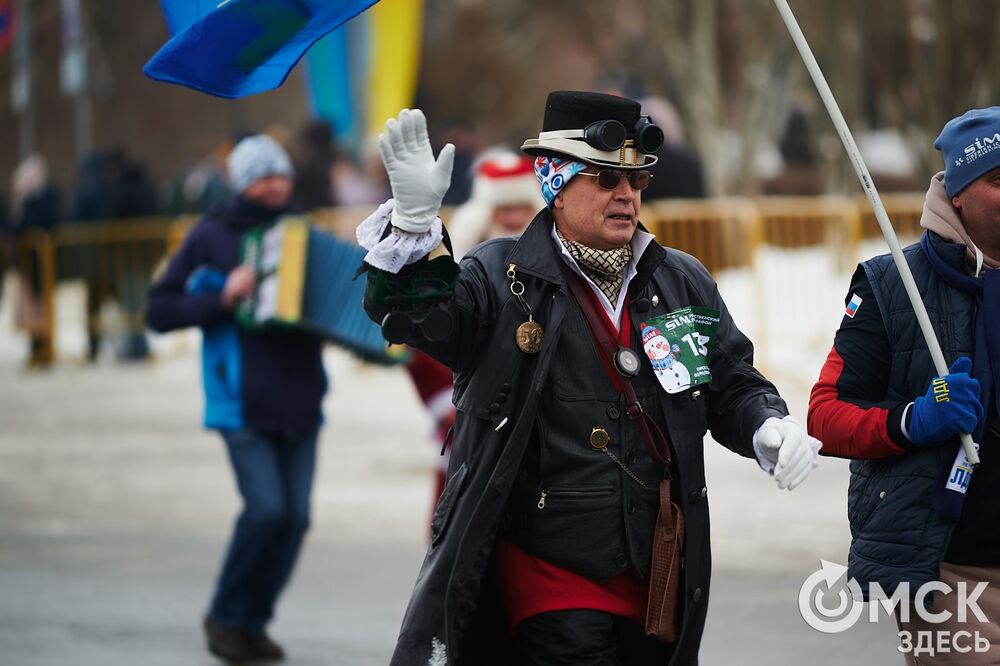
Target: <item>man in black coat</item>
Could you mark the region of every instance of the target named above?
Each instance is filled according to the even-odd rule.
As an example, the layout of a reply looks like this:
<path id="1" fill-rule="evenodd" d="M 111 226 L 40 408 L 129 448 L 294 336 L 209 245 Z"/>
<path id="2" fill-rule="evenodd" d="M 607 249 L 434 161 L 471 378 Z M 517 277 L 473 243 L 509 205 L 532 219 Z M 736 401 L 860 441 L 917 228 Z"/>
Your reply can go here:
<path id="1" fill-rule="evenodd" d="M 709 529 L 702 442 L 706 430 L 736 453 L 757 459 L 783 489 L 797 486 L 815 465 L 819 444 L 791 419 L 775 388 L 752 367 L 752 344 L 738 331 L 709 274 L 694 257 L 661 246 L 638 223 L 639 202 L 663 135 L 635 101 L 594 93 L 554 92 L 548 98 L 543 132 L 522 147 L 531 155 L 546 205 L 520 238 L 494 239 L 475 248 L 457 268 L 449 257 L 427 258 L 443 236 L 437 213 L 449 181 L 454 149 L 447 145 L 435 161 L 422 112 L 405 110 L 389 122 L 379 144 L 395 196 L 358 228 L 359 242 L 370 250 L 366 308 L 390 339 L 419 347 L 454 370 L 456 417 L 448 481 L 432 523 L 432 541 L 405 617 L 392 664 L 695 664 L 706 612 L 710 568 Z M 653 538 L 659 518 L 680 510 L 685 526 L 676 605 L 666 603 L 670 640 L 651 637 L 647 610 L 654 570 Z"/>

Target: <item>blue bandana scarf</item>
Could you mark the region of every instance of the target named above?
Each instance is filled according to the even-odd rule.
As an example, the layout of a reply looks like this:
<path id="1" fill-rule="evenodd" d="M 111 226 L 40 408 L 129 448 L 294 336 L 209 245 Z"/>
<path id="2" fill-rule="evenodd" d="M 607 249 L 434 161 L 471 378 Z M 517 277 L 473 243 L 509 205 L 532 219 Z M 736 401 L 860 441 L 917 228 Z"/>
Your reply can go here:
<path id="1" fill-rule="evenodd" d="M 564 188 L 571 178 L 585 169 L 585 164 L 565 158 L 546 156 L 537 156 L 534 162 L 534 169 L 536 177 L 541 186 L 541 193 L 546 204 L 550 209 L 558 193 Z"/>
<path id="2" fill-rule="evenodd" d="M 982 278 L 971 276 L 951 266 L 937 254 L 929 238 L 929 234 L 925 231 L 920 241 L 921 247 L 938 276 L 954 289 L 976 296 L 977 312 L 975 322 L 974 351 L 972 376 L 979 381 L 981 388 L 980 400 L 984 408 L 986 416 L 972 434 L 974 442 L 982 442 L 986 423 L 1000 413 L 1000 393 L 994 389 L 1000 385 L 1000 363 L 991 363 L 991 352 L 1000 353 L 1000 308 L 994 306 L 1000 303 L 1000 269 L 987 270 Z M 964 494 L 950 490 L 942 483 L 938 483 L 935 490 L 934 505 L 939 513 L 956 521 L 960 516 Z M 945 479 L 950 478 L 952 470 L 951 466 L 942 472 Z"/>

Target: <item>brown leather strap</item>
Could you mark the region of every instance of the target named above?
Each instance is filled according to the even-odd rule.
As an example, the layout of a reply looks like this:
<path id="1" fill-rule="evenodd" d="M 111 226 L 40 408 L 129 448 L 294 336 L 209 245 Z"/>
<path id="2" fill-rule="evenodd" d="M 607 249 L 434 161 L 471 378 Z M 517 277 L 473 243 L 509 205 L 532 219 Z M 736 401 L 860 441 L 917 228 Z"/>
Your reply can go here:
<path id="1" fill-rule="evenodd" d="M 562 263 L 561 267 L 566 282 L 586 319 L 589 328 L 605 361 L 609 372 L 615 372 L 614 357 L 618 347 L 611 339 L 605 327 L 596 297 L 582 279 L 566 265 Z M 639 401 L 629 378 L 621 373 L 609 377 L 612 383 L 620 386 L 627 402 L 626 415 L 631 419 L 636 421 L 648 455 L 655 461 L 667 465 L 667 473 L 669 474 L 670 451 L 668 441 L 651 416 L 646 413 Z"/>

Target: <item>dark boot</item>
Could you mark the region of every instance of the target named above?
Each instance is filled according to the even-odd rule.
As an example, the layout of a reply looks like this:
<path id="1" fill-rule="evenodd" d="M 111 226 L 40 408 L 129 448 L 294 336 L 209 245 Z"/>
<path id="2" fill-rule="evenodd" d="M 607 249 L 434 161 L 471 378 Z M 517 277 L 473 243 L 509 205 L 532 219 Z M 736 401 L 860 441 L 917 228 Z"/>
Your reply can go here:
<path id="1" fill-rule="evenodd" d="M 282 647 L 272 639 L 264 632 L 258 633 L 247 633 L 246 637 L 257 659 L 276 661 L 283 661 L 285 658 L 285 653 Z"/>
<path id="2" fill-rule="evenodd" d="M 248 634 L 238 629 L 224 626 L 217 623 L 208 616 L 202 621 L 207 640 L 207 647 L 210 653 L 224 661 L 233 662 L 251 661 L 260 657 L 252 646 L 249 639 Z"/>

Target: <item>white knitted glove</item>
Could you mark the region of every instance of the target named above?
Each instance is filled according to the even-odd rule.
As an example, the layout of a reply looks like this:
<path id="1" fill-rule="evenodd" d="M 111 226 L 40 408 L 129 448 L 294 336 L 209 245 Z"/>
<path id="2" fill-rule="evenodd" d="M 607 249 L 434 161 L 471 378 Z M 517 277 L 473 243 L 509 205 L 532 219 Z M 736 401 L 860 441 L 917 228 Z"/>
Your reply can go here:
<path id="1" fill-rule="evenodd" d="M 446 145 L 435 161 L 429 139 L 425 116 L 419 109 L 405 109 L 400 112 L 398 119 L 390 118 L 386 123 L 386 132 L 378 137 L 381 157 L 389 177 L 395 205 L 391 215 L 391 224 L 404 231 L 420 233 L 428 231 L 437 217 L 444 196 L 450 184 L 455 149 L 452 144 Z"/>
<path id="2" fill-rule="evenodd" d="M 791 490 L 801 484 L 812 470 L 818 466 L 818 452 L 822 445 L 819 440 L 808 435 L 804 429 L 789 415 L 781 419 L 770 417 L 758 428 L 753 437 L 753 447 L 761 468 L 774 476 L 779 488 Z"/>

